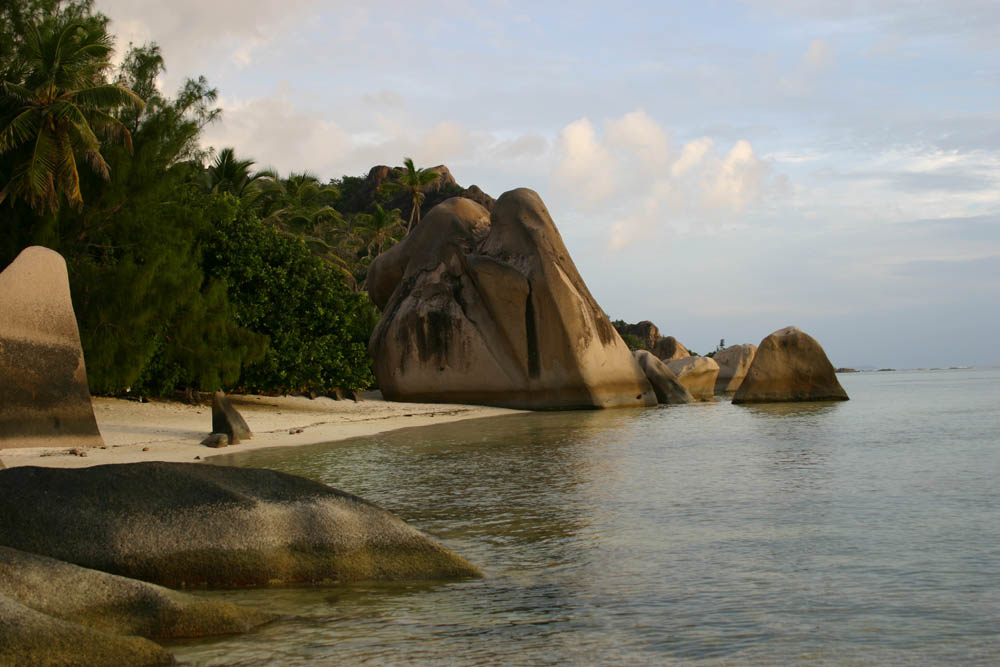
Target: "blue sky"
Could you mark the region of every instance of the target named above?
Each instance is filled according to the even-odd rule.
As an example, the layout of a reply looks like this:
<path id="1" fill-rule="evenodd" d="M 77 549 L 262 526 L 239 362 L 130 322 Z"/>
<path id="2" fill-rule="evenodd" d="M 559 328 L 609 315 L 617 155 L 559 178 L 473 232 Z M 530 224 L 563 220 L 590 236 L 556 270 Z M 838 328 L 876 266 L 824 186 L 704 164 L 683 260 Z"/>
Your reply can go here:
<path id="1" fill-rule="evenodd" d="M 205 146 L 227 147 L 283 172 L 308 170 L 324 178 L 364 174 L 373 164 L 400 164 L 407 155 L 423 166 L 447 164 L 461 185 L 476 184 L 495 196 L 513 187 L 532 187 L 543 197 L 591 291 L 611 318 L 648 319 L 698 352 L 708 352 L 718 341 L 751 342 L 792 323 L 818 338 L 836 365 L 910 367 L 1000 364 L 1000 150 L 1000 5 L 992 0 L 846 2 L 842 0 L 715 2 L 382 2 L 370 9 L 353 2 L 286 1 L 98 0 L 121 44 L 153 40 L 161 45 L 169 69 L 160 84 L 170 93 L 188 76 L 205 75 L 219 90 L 224 119 L 206 131 Z"/>

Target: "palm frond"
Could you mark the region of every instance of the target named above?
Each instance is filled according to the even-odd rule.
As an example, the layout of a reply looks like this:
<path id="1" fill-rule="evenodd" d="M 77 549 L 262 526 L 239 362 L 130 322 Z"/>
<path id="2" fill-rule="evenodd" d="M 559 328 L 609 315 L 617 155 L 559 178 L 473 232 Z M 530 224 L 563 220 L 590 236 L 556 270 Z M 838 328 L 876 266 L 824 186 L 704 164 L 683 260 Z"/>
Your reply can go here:
<path id="1" fill-rule="evenodd" d="M 0 132 L 0 154 L 27 142 L 36 135 L 40 127 L 40 114 L 37 109 L 29 108 L 13 118 L 5 129 Z"/>

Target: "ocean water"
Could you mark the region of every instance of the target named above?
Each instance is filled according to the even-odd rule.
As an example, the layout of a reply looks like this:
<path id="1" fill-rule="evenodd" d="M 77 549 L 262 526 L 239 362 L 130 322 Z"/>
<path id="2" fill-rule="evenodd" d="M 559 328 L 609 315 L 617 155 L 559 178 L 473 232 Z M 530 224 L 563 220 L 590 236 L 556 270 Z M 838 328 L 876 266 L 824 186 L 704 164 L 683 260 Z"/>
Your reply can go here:
<path id="1" fill-rule="evenodd" d="M 482 580 L 259 589 L 199 593 L 286 614 L 286 618 L 248 635 L 170 645 L 182 664 L 275 665 L 424 663 L 449 664 L 1000 664 L 1000 369 L 848 374 L 839 376 L 852 401 L 841 403 L 734 406 L 727 402 L 646 409 L 527 414 L 461 422 L 300 449 L 253 452 L 222 458 L 219 463 L 273 468 L 316 479 L 374 501 L 439 539 L 487 571 Z"/>

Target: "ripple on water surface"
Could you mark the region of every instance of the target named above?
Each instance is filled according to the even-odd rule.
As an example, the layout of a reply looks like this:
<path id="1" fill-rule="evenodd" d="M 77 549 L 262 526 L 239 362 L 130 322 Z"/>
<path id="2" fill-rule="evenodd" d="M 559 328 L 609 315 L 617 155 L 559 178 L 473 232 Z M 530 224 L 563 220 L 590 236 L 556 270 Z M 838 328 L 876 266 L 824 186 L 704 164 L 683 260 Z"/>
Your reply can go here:
<path id="1" fill-rule="evenodd" d="M 291 450 L 260 451 L 218 459 L 220 463 L 273 468 L 316 479 L 376 502 L 441 540 L 488 572 L 483 580 L 224 591 L 201 593 L 287 614 L 288 618 L 251 635 L 171 645 L 181 662 L 225 665 L 418 662 L 539 664 L 684 662 L 829 663 L 997 662 L 1000 658 L 1000 436 L 1000 370 L 842 375 L 851 402 L 744 407 L 724 402 L 635 410 L 526 414 L 449 424 Z"/>

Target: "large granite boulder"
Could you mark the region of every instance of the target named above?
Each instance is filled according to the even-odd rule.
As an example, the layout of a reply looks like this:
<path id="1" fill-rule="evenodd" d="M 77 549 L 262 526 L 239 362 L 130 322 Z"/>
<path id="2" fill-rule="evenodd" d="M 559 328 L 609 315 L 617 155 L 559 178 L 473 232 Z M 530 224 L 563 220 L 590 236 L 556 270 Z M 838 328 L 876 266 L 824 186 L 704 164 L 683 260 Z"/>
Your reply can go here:
<path id="1" fill-rule="evenodd" d="M 727 394 L 735 392 L 742 383 L 757 351 L 757 347 L 752 344 L 743 344 L 728 347 L 714 354 L 713 358 L 719 366 L 719 371 L 715 388 L 716 393 Z"/>
<path id="2" fill-rule="evenodd" d="M 313 481 L 274 471 L 197 464 L 149 462 L 68 469 L 21 467 L 0 471 L 0 544 L 91 568 L 172 587 L 199 586 L 226 587 L 280 583 L 394 579 L 437 579 L 480 575 L 477 568 L 393 515 L 361 499 Z"/>
<path id="3" fill-rule="evenodd" d="M 790 326 L 770 334 L 762 341 L 746 376 L 733 398 L 733 403 L 848 400 L 848 396 L 839 383 L 835 370 L 819 343 L 813 338 L 796 327 Z"/>
<path id="4" fill-rule="evenodd" d="M 633 355 L 649 381 L 660 404 L 681 404 L 693 402 L 694 399 L 690 393 L 678 380 L 676 376 L 665 363 L 646 350 L 634 350 Z"/>
<path id="5" fill-rule="evenodd" d="M 665 364 L 676 376 L 679 383 L 687 389 L 695 400 L 706 401 L 714 400 L 714 391 L 716 379 L 719 371 L 719 366 L 712 358 L 697 356 L 689 356 L 669 361 Z"/>
<path id="6" fill-rule="evenodd" d="M 651 349 L 654 355 L 666 362 L 691 356 L 690 351 L 673 336 L 666 336 L 668 337 L 658 339 Z"/>
<path id="7" fill-rule="evenodd" d="M 502 194 L 489 217 L 485 209 L 470 200 L 455 198 L 433 208 L 409 237 L 373 262 L 368 277 L 369 294 L 384 313 L 369 343 L 376 378 L 384 396 L 390 400 L 489 404 L 515 408 L 540 409 L 647 406 L 656 404 L 656 396 L 634 358 L 584 284 L 542 200 L 532 190 L 520 189 Z"/>
<path id="8" fill-rule="evenodd" d="M 0 665 L 28 667 L 66 665 L 85 667 L 104 667 L 111 665 L 125 667 L 173 664 L 173 659 L 165 649 L 150 640 L 133 636 L 121 636 L 92 629 L 77 623 L 62 620 L 35 610 L 17 601 L 0 594 Z"/>
<path id="9" fill-rule="evenodd" d="M 42 247 L 35 246 L 24 249 L 0 274 L 0 448 L 56 446 L 98 446 L 103 444 L 92 407 L 78 328 L 71 300 L 66 264 L 60 254 Z"/>
<path id="10" fill-rule="evenodd" d="M 164 639 L 200 637 L 224 634 L 242 633 L 272 620 L 274 616 L 226 602 L 201 598 L 148 583 L 74 565 L 59 560 L 0 546 L 0 595 L 47 615 L 112 634 Z"/>

